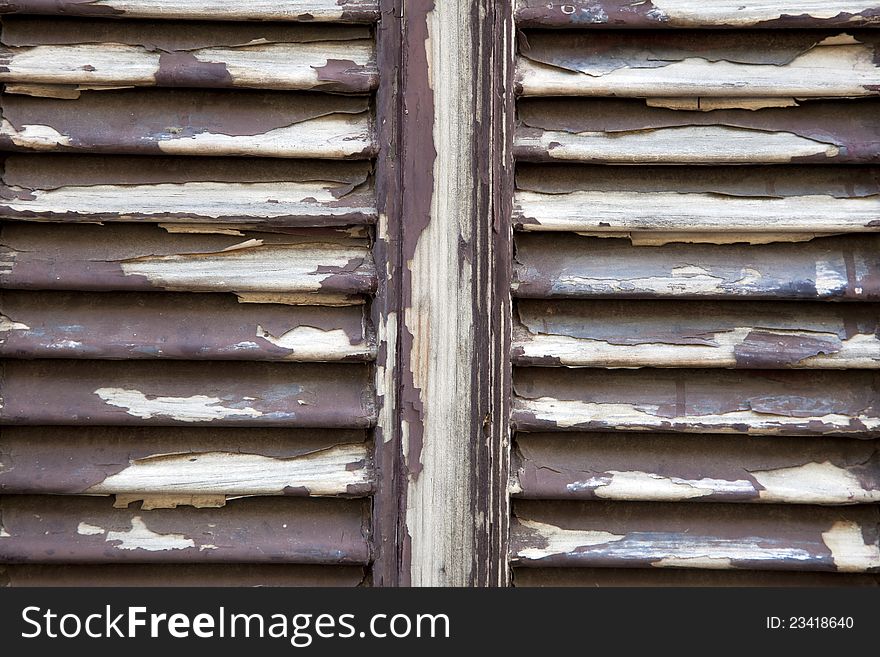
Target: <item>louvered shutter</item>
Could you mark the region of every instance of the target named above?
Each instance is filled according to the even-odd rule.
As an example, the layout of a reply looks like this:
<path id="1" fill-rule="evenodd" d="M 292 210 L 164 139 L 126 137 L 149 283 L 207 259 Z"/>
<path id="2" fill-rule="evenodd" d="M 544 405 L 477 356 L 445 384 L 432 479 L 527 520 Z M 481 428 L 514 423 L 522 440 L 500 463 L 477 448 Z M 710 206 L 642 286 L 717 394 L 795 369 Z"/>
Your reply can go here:
<path id="1" fill-rule="evenodd" d="M 377 85 L 373 2 L 324 0 L 304 2 L 22 2 L 4 4 L 0 144 L 5 152 L 2 193 L 0 354 L 3 358 L 0 421 L 0 578 L 11 584 L 359 585 L 369 576 L 370 495 L 374 489 L 370 430 L 376 417 L 372 365 L 378 349 L 368 307 L 377 283 L 370 242 L 377 214 L 372 164 L 376 151 L 372 94 Z"/>
<path id="2" fill-rule="evenodd" d="M 511 558 L 517 585 L 690 585 L 877 584 L 880 567 L 880 449 L 879 308 L 880 124 L 877 9 L 868 3 L 626 2 L 607 1 L 562 3 L 520 0 L 517 7 L 515 251 L 512 361 L 514 368 Z"/>

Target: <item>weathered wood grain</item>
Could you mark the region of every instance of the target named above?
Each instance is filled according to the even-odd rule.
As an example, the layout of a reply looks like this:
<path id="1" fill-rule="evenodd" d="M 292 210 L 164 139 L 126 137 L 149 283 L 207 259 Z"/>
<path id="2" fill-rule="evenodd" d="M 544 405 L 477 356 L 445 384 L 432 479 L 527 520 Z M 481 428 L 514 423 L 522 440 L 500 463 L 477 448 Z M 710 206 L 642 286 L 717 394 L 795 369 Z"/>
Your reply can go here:
<path id="1" fill-rule="evenodd" d="M 516 446 L 516 476 L 510 485 L 514 496 L 530 499 L 590 499 L 623 501 L 767 503 L 833 505 L 870 504 L 880 502 L 880 445 L 877 441 L 786 437 L 745 437 L 739 436 L 601 433 L 577 434 L 518 434 Z"/>
<path id="2" fill-rule="evenodd" d="M 361 238 L 350 238 L 345 231 L 323 230 L 296 230 L 286 233 L 201 234 L 197 233 L 169 233 L 157 226 L 124 224 L 100 226 L 31 224 L 22 222 L 5 224 L 0 231 L 0 285 L 7 289 L 33 290 L 227 292 L 264 294 L 247 300 L 265 303 L 285 302 L 290 294 L 299 294 L 298 303 L 324 303 L 326 294 L 350 296 L 371 293 L 376 287 L 376 273 L 367 241 Z"/>
<path id="3" fill-rule="evenodd" d="M 128 361 L 123 364 L 105 361 L 37 360 L 4 360 L 0 365 L 2 376 L 0 425 L 142 425 L 146 426 L 205 425 L 354 428 L 371 427 L 375 420 L 375 404 L 369 369 L 365 364 L 292 364 L 197 362 Z"/>
<path id="4" fill-rule="evenodd" d="M 776 28 L 850 27 L 873 26 L 880 22 L 880 5 L 871 0 L 779 0 L 772 2 L 757 0 L 714 0 L 702 3 L 691 0 L 651 0 L 635 3 L 630 0 L 577 0 L 564 2 L 541 0 L 516 0 L 516 18 L 521 25 L 531 26 L 609 29 L 607 28 Z"/>
<path id="5" fill-rule="evenodd" d="M 591 502 L 582 503 L 521 501 L 515 504 L 512 531 L 513 562 L 524 566 L 645 567 L 668 568 L 822 571 L 856 573 L 880 571 L 880 510 L 877 506 L 830 508 L 802 506 L 780 506 Z"/>
<path id="6" fill-rule="evenodd" d="M 520 300 L 514 319 L 513 362 L 519 365 L 550 365 L 618 368 L 645 367 L 802 368 L 818 369 L 880 368 L 880 304 L 781 303 L 673 301 L 554 301 Z"/>
<path id="7" fill-rule="evenodd" d="M 229 496 L 275 495 L 363 497 L 372 492 L 374 478 L 365 431 L 248 428 L 238 429 L 179 427 L 4 427 L 0 441 L 0 492 L 8 494 L 117 495 L 117 503 L 142 498 L 144 508 L 206 503 L 221 507 Z"/>
<path id="8" fill-rule="evenodd" d="M 617 370 L 541 368 L 518 368 L 514 373 L 514 425 L 522 431 L 660 431 L 690 433 L 730 433 L 764 435 L 845 435 L 866 439 L 880 437 L 880 374 L 875 371 L 768 371 L 754 370 L 732 371 L 704 370 Z"/>
<path id="9" fill-rule="evenodd" d="M 374 359 L 377 350 L 375 335 L 362 306 L 327 308 L 266 304 L 244 305 L 228 295 L 161 294 L 96 294 L 0 290 L 0 357 L 14 358 L 161 359 L 275 361 L 364 361 Z"/>
<path id="10" fill-rule="evenodd" d="M 374 155 L 375 145 L 369 101 L 367 97 L 320 94 L 297 94 L 277 92 L 240 92 L 168 89 L 143 89 L 131 91 L 84 91 L 76 100 L 5 94 L 1 99 L 0 148 L 7 150 L 54 152 L 86 152 L 116 154 L 289 157 L 306 158 L 361 159 Z"/>
<path id="11" fill-rule="evenodd" d="M 133 587 L 139 588 L 162 587 L 360 587 L 366 577 L 366 568 L 354 566 L 327 566 L 252 564 L 142 564 L 58 565 L 15 564 L 0 566 L 0 587 L 22 588 L 33 587 Z"/>
<path id="12" fill-rule="evenodd" d="M 366 533 L 366 504 L 360 501 L 283 498 L 256 498 L 235 500 L 218 509 L 197 509 L 186 507 L 163 510 L 146 510 L 135 508 L 114 508 L 111 500 L 97 497 L 45 496 L 14 495 L 0 497 L 0 563 L 88 564 L 111 563 L 242 563 L 367 564 L 370 554 Z"/>
<path id="13" fill-rule="evenodd" d="M 880 93 L 880 66 L 877 62 L 877 36 L 869 31 L 840 33 L 815 31 L 711 33 L 695 31 L 660 33 L 650 35 L 635 33 L 624 42 L 616 32 L 570 32 L 530 31 L 521 36 L 517 66 L 517 84 L 522 96 L 545 96 L 697 97 L 701 96 L 810 98 L 871 96 Z"/>
<path id="14" fill-rule="evenodd" d="M 9 0 L 0 5 L 0 14 L 24 13 L 107 18 L 140 18 L 186 20 L 267 21 L 342 22 L 348 23 L 375 22 L 379 16 L 379 9 L 377 0 L 249 0 L 245 3 L 230 3 L 223 0 L 56 0 L 47 3 L 43 0 Z"/>
<path id="15" fill-rule="evenodd" d="M 696 98 L 674 101 L 658 99 L 617 99 L 525 98 L 518 103 L 518 123 L 515 140 L 515 154 L 519 160 L 548 162 L 577 161 L 600 163 L 747 164 L 780 164 L 794 162 L 827 163 L 874 163 L 880 161 L 880 106 L 876 99 L 844 100 L 782 101 L 783 107 L 762 107 L 761 103 L 780 102 L 773 99 L 753 99 L 745 109 L 716 109 L 717 104 L 736 105 L 737 99 Z M 668 107 L 650 106 L 659 103 Z"/>
<path id="16" fill-rule="evenodd" d="M 367 27 L 347 27 L 261 23 L 179 23 L 132 21 L 113 21 L 6 17 L 4 23 L 0 61 L 0 83 L 15 83 L 83 85 L 103 87 L 136 86 L 233 88 L 289 90 L 315 90 L 366 94 L 376 87 L 378 79 L 374 42 Z"/>
<path id="17" fill-rule="evenodd" d="M 513 290 L 519 297 L 623 298 L 855 300 L 880 301 L 880 262 L 877 257 L 880 241 L 875 235 L 823 238 L 803 243 L 755 245 L 716 245 L 670 244 L 663 246 L 633 246 L 626 240 L 582 237 L 573 234 L 531 235 L 519 234 L 517 238 Z"/>

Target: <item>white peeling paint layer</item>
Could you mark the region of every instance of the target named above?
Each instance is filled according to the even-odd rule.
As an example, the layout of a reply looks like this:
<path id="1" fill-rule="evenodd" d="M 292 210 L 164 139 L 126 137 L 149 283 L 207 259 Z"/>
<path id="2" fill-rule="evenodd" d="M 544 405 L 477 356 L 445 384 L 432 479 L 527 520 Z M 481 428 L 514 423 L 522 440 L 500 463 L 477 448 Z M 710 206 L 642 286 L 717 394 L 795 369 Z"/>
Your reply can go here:
<path id="1" fill-rule="evenodd" d="M 77 534 L 87 536 L 97 535 L 101 535 L 105 533 L 106 529 L 84 522 L 80 522 L 77 528 Z"/>
<path id="2" fill-rule="evenodd" d="M 519 523 L 523 526 L 536 532 L 546 541 L 546 547 L 533 547 L 521 549 L 517 554 L 519 558 L 534 560 L 561 554 L 567 554 L 581 547 L 607 544 L 622 540 L 626 537 L 603 531 L 569 530 L 532 520 L 520 519 Z"/>
<path id="3" fill-rule="evenodd" d="M 729 25 L 750 25 L 760 22 L 776 20 L 786 15 L 795 16 L 804 14 L 816 19 L 831 19 L 843 13 L 854 14 L 874 8 L 875 3 L 855 0 L 786 0 L 764 1 L 742 0 L 712 0 L 708 2 L 694 2 L 694 0 L 652 0 L 652 5 L 660 21 L 670 21 L 678 25 L 703 26 L 707 23 Z"/>
<path id="4" fill-rule="evenodd" d="M 609 471 L 612 480 L 606 482 L 606 478 L 597 478 L 583 483 L 589 488 L 594 488 L 594 492 L 597 497 L 608 499 L 629 500 L 678 501 L 702 497 L 718 492 L 744 493 L 749 494 L 754 493 L 754 488 L 748 480 L 729 481 L 705 478 L 698 480 L 691 480 L 675 477 L 665 477 L 657 474 L 637 471 Z"/>
<path id="5" fill-rule="evenodd" d="M 794 157 L 824 156 L 830 159 L 838 156 L 841 148 L 789 132 L 776 132 L 725 126 L 684 126 L 680 127 L 657 128 L 630 132 L 591 132 L 573 133 L 558 131 L 545 131 L 535 138 L 525 136 L 517 138 L 517 147 L 537 148 L 547 153 L 551 158 L 569 161 L 590 160 L 617 163 L 671 162 L 680 163 L 698 162 L 705 163 L 790 163 Z"/>
<path id="6" fill-rule="evenodd" d="M 687 432 L 705 432 L 708 428 L 721 433 L 743 433 L 734 426 L 746 424 L 749 434 L 779 434 L 792 427 L 802 427 L 807 420 L 824 424 L 827 433 L 858 433 L 880 429 L 880 418 L 864 415 L 829 414 L 807 418 L 801 418 L 743 410 L 711 415 L 690 415 L 675 417 L 663 417 L 655 414 L 659 407 L 646 405 L 639 407 L 624 403 L 600 403 L 566 400 L 545 397 L 536 399 L 517 399 L 517 410 L 532 414 L 539 420 L 555 423 L 558 428 L 569 428 L 588 423 L 628 430 L 653 430 L 667 428 L 672 424 L 679 424 L 677 430 Z M 857 420 L 861 426 L 854 426 L 853 420 Z"/>
<path id="7" fill-rule="evenodd" d="M 306 487 L 313 496 L 345 494 L 349 485 L 365 485 L 371 483 L 371 470 L 365 465 L 352 470 L 348 468 L 367 459 L 367 450 L 363 444 L 340 445 L 289 459 L 275 458 L 254 454 L 218 452 L 172 454 L 135 460 L 128 467 L 85 492 L 92 494 L 142 493 L 149 490 L 166 494 L 179 494 L 279 495 L 288 487 Z"/>
<path id="8" fill-rule="evenodd" d="M 299 326 L 276 336 L 270 333 L 258 324 L 256 337 L 265 339 L 275 346 L 292 351 L 288 359 L 306 361 L 321 361 L 338 360 L 346 357 L 368 355 L 373 352 L 363 343 L 352 345 L 347 333 L 342 329 L 338 329 L 326 331 L 310 326 Z"/>
<path id="9" fill-rule="evenodd" d="M 184 422 L 204 422 L 233 417 L 260 417 L 264 413 L 250 407 L 232 408 L 222 406 L 224 400 L 220 398 L 197 395 L 189 397 L 149 397 L 140 391 L 117 388 L 102 388 L 95 391 L 102 401 L 110 405 L 125 409 L 128 414 L 144 419 L 165 417 Z"/>
<path id="10" fill-rule="evenodd" d="M 822 540 L 831 552 L 835 565 L 840 572 L 862 572 L 872 569 L 880 569 L 880 545 L 874 544 L 866 544 L 861 528 L 858 524 L 852 521 L 837 521 L 828 532 L 822 532 Z"/>
<path id="11" fill-rule="evenodd" d="M 134 516 L 131 521 L 131 529 L 127 531 L 111 531 L 107 533 L 107 542 L 114 541 L 121 541 L 116 547 L 121 550 L 134 550 L 141 549 L 152 552 L 184 549 L 196 547 L 194 541 L 180 534 L 158 534 L 148 528 L 140 516 Z"/>
<path id="12" fill-rule="evenodd" d="M 5 332 L 13 330 L 30 330 L 29 326 L 25 324 L 17 322 L 9 318 L 4 315 L 0 314 L 0 332 Z"/>
<path id="13" fill-rule="evenodd" d="M 880 501 L 880 490 L 867 490 L 853 473 L 828 461 L 821 463 L 810 463 L 795 467 L 765 471 L 752 472 L 753 476 L 764 489 L 759 492 L 760 498 L 767 501 L 778 502 L 812 504 L 828 504 L 871 503 Z"/>
<path id="14" fill-rule="evenodd" d="M 54 150 L 60 147 L 70 146 L 71 142 L 69 137 L 62 134 L 50 126 L 38 125 L 22 125 L 21 130 L 16 130 L 10 122 L 4 119 L 0 123 L 0 136 L 8 137 L 15 146 L 36 150 Z"/>

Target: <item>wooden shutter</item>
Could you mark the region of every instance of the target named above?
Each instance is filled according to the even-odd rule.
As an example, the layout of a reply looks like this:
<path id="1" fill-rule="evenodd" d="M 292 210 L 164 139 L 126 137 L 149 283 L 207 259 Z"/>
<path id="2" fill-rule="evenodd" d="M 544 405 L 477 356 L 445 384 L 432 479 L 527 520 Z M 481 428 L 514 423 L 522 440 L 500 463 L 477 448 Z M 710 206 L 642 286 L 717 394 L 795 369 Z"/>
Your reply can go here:
<path id="1" fill-rule="evenodd" d="M 362 584 L 371 561 L 369 497 L 374 489 L 370 430 L 376 419 L 373 371 L 378 345 L 368 306 L 378 283 L 370 245 L 377 211 L 372 160 L 377 152 L 372 97 L 378 82 L 374 29 L 379 7 L 367 1 L 259 2 L 24 2 L 4 4 L 3 30 L 0 144 L 3 150 L 0 329 L 2 362 L 0 472 L 0 580 L 14 584 Z"/>
<path id="2" fill-rule="evenodd" d="M 880 396 L 880 242 L 880 104 L 877 10 L 871 3 L 623 2 L 551 2 L 521 0 L 517 3 L 515 240 L 513 333 L 514 444 L 511 557 L 518 585 L 696 585 L 877 584 L 880 567 Z"/>

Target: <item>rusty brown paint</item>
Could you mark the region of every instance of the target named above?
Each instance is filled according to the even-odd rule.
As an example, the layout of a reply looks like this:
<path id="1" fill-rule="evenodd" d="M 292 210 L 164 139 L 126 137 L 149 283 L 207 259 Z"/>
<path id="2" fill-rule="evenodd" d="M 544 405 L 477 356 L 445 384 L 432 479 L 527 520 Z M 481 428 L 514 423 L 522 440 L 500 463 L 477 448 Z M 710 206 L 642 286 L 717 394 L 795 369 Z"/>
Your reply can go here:
<path id="1" fill-rule="evenodd" d="M 860 438 L 880 438 L 880 374 L 872 371 L 821 372 L 744 370 L 740 371 L 696 370 L 582 370 L 535 368 L 516 369 L 514 376 L 515 400 L 513 418 L 516 428 L 526 431 L 578 430 L 587 431 L 599 430 L 748 433 L 759 435 L 847 435 Z"/>
<path id="2" fill-rule="evenodd" d="M 758 109 L 754 110 L 736 109 L 705 111 L 676 110 L 645 106 L 645 100 L 613 99 L 523 99 L 518 103 L 517 158 L 526 161 L 558 162 L 562 153 L 551 144 L 547 148 L 531 144 L 547 132 L 582 133 L 601 133 L 610 138 L 685 127 L 721 127 L 752 131 L 759 146 L 761 137 L 768 138 L 774 133 L 796 135 L 816 142 L 817 148 L 823 144 L 837 147 L 812 156 L 800 155 L 794 152 L 787 154 L 783 147 L 774 152 L 774 158 L 800 162 L 877 163 L 880 159 L 880 122 L 875 99 L 838 101 L 830 100 L 804 101 L 796 107 Z M 664 152 L 667 161 L 675 162 L 686 156 L 695 163 L 700 162 L 700 157 L 693 144 L 682 144 L 677 153 L 671 139 Z M 625 147 L 618 145 L 617 160 L 628 156 Z M 756 162 L 769 156 L 757 151 L 751 158 Z M 720 138 L 711 136 L 705 143 L 707 147 Z M 653 157 L 651 163 L 662 163 L 663 159 Z M 689 141 L 700 138 L 691 134 Z M 600 157 L 590 161 L 601 162 Z"/>
<path id="3" fill-rule="evenodd" d="M 0 511 L 7 537 L 0 539 L 0 563 L 235 563 L 367 564 L 370 557 L 366 522 L 368 506 L 363 501 L 293 498 L 256 498 L 233 500 L 221 509 L 196 509 L 181 507 L 176 509 L 148 511 L 132 507 L 117 510 L 107 498 L 34 496 L 0 497 Z"/>
<path id="4" fill-rule="evenodd" d="M 863 198 L 880 195 L 880 167 L 850 167 L 807 165 L 779 167 L 755 166 L 719 167 L 661 166 L 637 166 L 555 165 L 520 164 L 517 170 L 516 189 L 553 195 L 580 191 L 652 193 L 656 192 L 697 193 L 750 198 L 783 198 L 819 194 L 837 198 Z"/>
<path id="5" fill-rule="evenodd" d="M 876 441 L 787 437 L 750 437 L 715 435 L 630 434 L 597 432 L 580 434 L 520 434 L 517 438 L 518 470 L 516 496 L 528 499 L 612 499 L 628 501 L 723 502 L 756 502 L 767 501 L 834 505 L 867 503 L 880 498 L 880 448 Z M 762 473 L 778 471 L 793 474 L 803 470 L 801 479 L 770 491 L 761 483 Z M 819 479 L 824 472 L 836 477 L 835 485 Z"/>
<path id="6" fill-rule="evenodd" d="M 0 324 L 0 356 L 11 358 L 164 359 L 300 361 L 370 360 L 375 352 L 375 333 L 365 319 L 363 307 L 331 308 L 271 305 L 242 305 L 232 296 L 179 294 L 93 294 L 46 292 L 16 292 L 0 291 L 0 314 L 9 320 L 8 325 Z"/>
<path id="7" fill-rule="evenodd" d="M 323 364 L 319 365 L 250 363 L 131 361 L 121 364 L 104 361 L 7 361 L 2 362 L 3 377 L 0 425 L 144 425 L 148 426 L 199 425 L 366 428 L 375 423 L 374 397 L 367 366 L 359 364 Z"/>
<path id="8" fill-rule="evenodd" d="M 338 446 L 363 445 L 366 438 L 365 431 L 314 429 L 164 427 L 109 427 L 40 426 L 36 427 L 4 427 L 0 442 L 0 493 L 81 495 L 138 462 L 158 459 L 164 455 L 196 458 L 205 454 L 253 455 L 278 460 L 292 460 L 326 451 Z M 368 462 L 362 460 L 359 466 L 361 470 L 369 468 Z M 144 489 L 144 493 L 155 493 L 163 491 Z M 307 488 L 302 494 L 310 495 Z"/>
<path id="9" fill-rule="evenodd" d="M 880 242 L 876 236 L 830 237 L 797 244 L 723 245 L 670 244 L 663 246 L 633 246 L 626 240 L 589 238 L 568 234 L 564 235 L 517 235 L 513 290 L 518 297 L 616 298 L 658 298 L 851 300 L 880 301 L 880 263 L 876 257 Z"/>
<path id="10" fill-rule="evenodd" d="M 284 292 L 366 294 L 376 289 L 376 274 L 365 239 L 348 237 L 344 231 L 299 229 L 281 233 L 244 233 L 240 235 L 169 233 L 155 226 L 123 224 L 104 226 L 85 225 L 77 226 L 17 223 L 3 225 L 0 231 L 0 282 L 5 289 L 100 291 L 140 291 L 161 290 L 224 292 Z M 176 282 L 172 275 L 178 266 L 210 258 L 234 260 L 238 251 L 228 249 L 255 239 L 263 244 L 252 248 L 249 253 L 265 256 L 252 259 L 253 275 L 246 272 L 237 280 L 219 280 L 213 268 Z M 358 262 L 328 273 L 313 272 L 297 285 L 293 272 L 297 254 L 316 249 L 326 254 L 328 266 L 353 249 L 363 253 Z M 167 273 L 149 276 L 132 270 L 132 263 L 160 263 L 158 271 Z M 278 261 L 285 258 L 291 261 L 288 268 L 279 268 Z"/>
<path id="11" fill-rule="evenodd" d="M 0 587 L 24 588 L 29 587 L 134 587 L 139 588 L 162 587 L 356 587 L 364 585 L 368 569 L 356 566 L 321 566 L 270 564 L 169 564 L 36 565 L 18 564 L 0 566 Z"/>
<path id="12" fill-rule="evenodd" d="M 370 181 L 371 165 L 366 162 L 332 162 L 317 160 L 297 160 L 266 158 L 186 157 L 111 157 L 83 155 L 49 154 L 41 155 L 22 154 L 5 156 L 2 180 L 8 187 L 29 190 L 48 190 L 69 187 L 104 185 L 122 185 L 129 186 L 210 182 L 223 183 L 324 182 L 337 199 L 341 199 Z M 240 223 L 248 223 L 244 216 Z"/>
<path id="13" fill-rule="evenodd" d="M 331 92 L 335 91 L 350 93 L 368 93 L 378 85 L 378 73 L 374 68 L 358 64 L 352 60 L 330 59 L 322 66 L 312 66 L 318 75 L 321 90 Z"/>
<path id="14" fill-rule="evenodd" d="M 651 0 L 640 2 L 629 0 L 578 0 L 562 2 L 549 2 L 545 0 L 516 0 L 516 19 L 522 26 L 575 28 L 580 29 L 638 28 L 647 29 L 704 27 L 709 28 L 741 28 L 745 27 L 768 28 L 869 27 L 880 23 L 880 5 L 869 1 L 863 2 L 864 8 L 858 12 L 842 11 L 835 14 L 829 11 L 836 5 L 832 2 L 821 12 L 798 9 L 797 3 L 786 3 L 778 8 L 778 18 L 762 19 L 759 12 L 747 2 L 740 3 L 737 13 L 735 25 L 728 19 L 718 19 L 712 9 L 702 10 L 698 4 L 692 4 L 686 17 L 677 15 L 675 11 L 665 12 L 661 1 L 657 7 Z M 763 7 L 768 3 L 753 3 Z"/>
<path id="15" fill-rule="evenodd" d="M 512 528 L 512 550 L 514 563 L 526 566 L 645 567 L 664 567 L 714 569 L 880 572 L 880 509 L 875 506 L 831 508 L 801 506 L 695 505 L 648 503 L 518 501 L 514 506 L 515 517 Z M 834 532 L 845 532 L 853 543 L 845 550 L 835 540 Z"/>
<path id="16" fill-rule="evenodd" d="M 312 43 L 330 41 L 353 41 L 369 39 L 371 35 L 369 26 L 301 25 L 293 23 L 255 22 L 216 23 L 204 22 L 178 22 L 135 20 L 120 20 L 114 21 L 47 17 L 5 16 L 2 43 L 10 47 L 28 47 L 46 45 L 72 45 L 94 43 L 114 43 L 142 47 L 149 50 L 172 53 L 215 47 L 233 47 L 261 40 L 271 43 Z"/>

